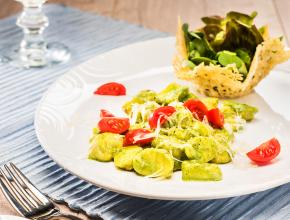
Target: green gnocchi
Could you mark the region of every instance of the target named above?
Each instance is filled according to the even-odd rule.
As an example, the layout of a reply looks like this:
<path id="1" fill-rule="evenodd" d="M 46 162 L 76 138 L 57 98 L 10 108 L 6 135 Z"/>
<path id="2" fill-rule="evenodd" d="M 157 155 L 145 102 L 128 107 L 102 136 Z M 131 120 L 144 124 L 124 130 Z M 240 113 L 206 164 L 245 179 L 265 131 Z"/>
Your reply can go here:
<path id="1" fill-rule="evenodd" d="M 174 172 L 181 172 L 183 181 L 218 181 L 222 179 L 222 172 L 218 164 L 223 164 L 230 163 L 235 154 L 231 147 L 233 143 L 235 132 L 241 130 L 245 123 L 253 120 L 258 109 L 249 105 L 232 101 L 222 101 L 216 98 L 199 98 L 191 92 L 189 87 L 175 83 L 171 83 L 159 93 L 151 90 L 144 90 L 140 92 L 134 97 L 123 105 L 123 110 L 128 116 L 130 123 L 129 129 L 124 133 L 103 132 L 98 126 L 93 129 L 93 133 L 90 139 L 90 148 L 88 156 L 89 159 L 104 162 L 113 161 L 116 168 L 126 171 L 133 172 L 141 176 L 161 178 L 170 178 Z M 183 103 L 190 99 L 200 100 L 199 105 L 204 105 L 203 109 L 211 110 L 219 108 L 225 123 L 222 128 L 217 128 L 207 120 L 206 116 L 201 120 L 197 118 L 194 109 L 199 107 L 190 108 Z M 151 127 L 152 120 L 155 120 L 156 127 Z M 167 107 L 170 112 L 166 111 Z"/>

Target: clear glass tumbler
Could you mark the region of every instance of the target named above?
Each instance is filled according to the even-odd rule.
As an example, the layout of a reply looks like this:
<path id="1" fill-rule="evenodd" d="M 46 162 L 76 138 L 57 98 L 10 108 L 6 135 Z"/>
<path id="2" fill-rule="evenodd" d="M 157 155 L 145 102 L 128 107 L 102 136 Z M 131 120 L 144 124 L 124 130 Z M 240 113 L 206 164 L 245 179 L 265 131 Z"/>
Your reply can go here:
<path id="1" fill-rule="evenodd" d="M 47 43 L 43 37 L 43 31 L 49 24 L 48 18 L 45 15 L 42 10 L 42 7 L 46 0 L 15 0 L 23 4 L 23 11 L 18 18 L 16 24 L 23 30 L 24 36 L 20 44 L 19 48 L 15 50 L 15 49 L 0 57 L 0 63 L 9 63 L 16 66 L 21 67 L 27 68 L 34 67 L 42 67 L 56 64 L 68 61 L 70 58 L 70 53 L 68 47 L 59 42 Z"/>

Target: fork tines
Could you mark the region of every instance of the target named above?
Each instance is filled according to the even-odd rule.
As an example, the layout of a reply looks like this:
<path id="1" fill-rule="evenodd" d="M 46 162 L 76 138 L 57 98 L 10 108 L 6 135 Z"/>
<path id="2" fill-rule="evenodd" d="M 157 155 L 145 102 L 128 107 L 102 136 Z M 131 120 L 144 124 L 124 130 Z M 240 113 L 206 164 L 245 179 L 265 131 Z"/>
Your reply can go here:
<path id="1" fill-rule="evenodd" d="M 0 186 L 4 194 L 9 201 L 20 214 L 27 217 L 36 215 L 54 208 L 53 203 L 49 200 L 31 183 L 13 163 L 9 163 L 0 168 Z"/>

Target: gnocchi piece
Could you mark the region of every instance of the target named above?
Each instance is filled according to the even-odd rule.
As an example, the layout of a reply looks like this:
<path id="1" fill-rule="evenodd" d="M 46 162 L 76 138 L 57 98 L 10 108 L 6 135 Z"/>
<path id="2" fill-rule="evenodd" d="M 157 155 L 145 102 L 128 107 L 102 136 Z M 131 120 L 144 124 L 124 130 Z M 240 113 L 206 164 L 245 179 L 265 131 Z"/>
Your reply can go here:
<path id="1" fill-rule="evenodd" d="M 89 152 L 88 158 L 94 160 L 102 161 L 104 162 L 108 161 L 112 161 L 116 153 L 117 153 L 122 150 L 123 142 L 123 138 L 121 135 L 107 132 L 95 135 L 91 138 L 90 142 L 91 146 Z"/>
<path id="2" fill-rule="evenodd" d="M 200 181 L 218 181 L 222 179 L 222 173 L 219 167 L 215 164 L 203 163 L 199 163 L 195 161 L 183 161 L 181 171 L 182 169 L 182 179 L 185 181 L 199 180 Z"/>
<path id="3" fill-rule="evenodd" d="M 114 162 L 115 166 L 121 169 L 126 170 L 133 170 L 133 160 L 137 153 L 138 153 L 143 150 L 142 149 L 141 147 L 136 145 L 131 145 L 133 146 L 129 146 L 123 147 L 123 149 L 115 155 L 114 160 Z"/>
<path id="4" fill-rule="evenodd" d="M 174 161 L 172 155 L 165 150 L 163 149 L 148 148 L 143 150 L 136 155 L 133 160 L 133 167 L 135 171 L 139 174 L 143 176 L 152 177 L 156 177 L 167 178 L 171 176 L 173 172 L 174 165 Z"/>

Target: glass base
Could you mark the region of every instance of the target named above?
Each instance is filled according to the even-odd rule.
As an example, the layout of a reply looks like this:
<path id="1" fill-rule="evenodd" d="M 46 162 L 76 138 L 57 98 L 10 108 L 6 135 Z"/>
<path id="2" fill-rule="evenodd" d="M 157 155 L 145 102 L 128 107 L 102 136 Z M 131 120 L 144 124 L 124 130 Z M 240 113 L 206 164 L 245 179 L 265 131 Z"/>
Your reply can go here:
<path id="1" fill-rule="evenodd" d="M 0 64 L 5 64 L 9 63 L 10 65 L 22 68 L 43 67 L 47 66 L 51 66 L 66 62 L 70 59 L 71 56 L 70 51 L 68 47 L 61 43 L 55 42 L 53 42 L 46 45 L 45 56 L 43 56 L 43 51 L 38 51 L 36 50 L 32 52 L 29 56 L 21 56 L 19 49 L 13 49 L 8 53 L 4 55 L 0 55 Z"/>
<path id="2" fill-rule="evenodd" d="M 69 48 L 65 45 L 61 43 L 56 42 L 52 42 L 47 44 L 47 59 L 51 65 L 67 62 L 70 59 L 71 55 Z"/>

